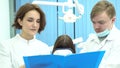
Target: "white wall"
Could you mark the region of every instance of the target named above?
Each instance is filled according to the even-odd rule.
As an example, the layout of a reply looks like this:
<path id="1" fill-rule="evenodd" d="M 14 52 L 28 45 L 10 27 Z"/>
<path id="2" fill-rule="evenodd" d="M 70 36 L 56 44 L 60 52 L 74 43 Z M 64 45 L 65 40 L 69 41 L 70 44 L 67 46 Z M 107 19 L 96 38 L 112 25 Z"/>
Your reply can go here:
<path id="1" fill-rule="evenodd" d="M 2 2 L 0 2 L 0 41 L 5 40 L 10 38 L 10 23 L 9 10 L 9 0 L 2 0 Z"/>

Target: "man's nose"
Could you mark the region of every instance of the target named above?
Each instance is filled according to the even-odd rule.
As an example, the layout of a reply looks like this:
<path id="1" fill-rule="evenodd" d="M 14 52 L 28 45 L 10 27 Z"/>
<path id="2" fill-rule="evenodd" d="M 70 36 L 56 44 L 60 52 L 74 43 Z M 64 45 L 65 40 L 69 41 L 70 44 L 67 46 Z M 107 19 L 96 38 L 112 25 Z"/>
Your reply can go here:
<path id="1" fill-rule="evenodd" d="M 100 26 L 97 22 L 95 25 L 94 23 L 94 28 L 99 28 Z"/>

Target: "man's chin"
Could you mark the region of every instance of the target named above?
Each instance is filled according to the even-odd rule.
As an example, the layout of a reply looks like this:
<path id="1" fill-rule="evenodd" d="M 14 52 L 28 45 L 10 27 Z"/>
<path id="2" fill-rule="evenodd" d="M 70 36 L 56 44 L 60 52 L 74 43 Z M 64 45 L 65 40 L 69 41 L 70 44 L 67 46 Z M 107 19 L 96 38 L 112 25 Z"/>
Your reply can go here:
<path id="1" fill-rule="evenodd" d="M 100 33 L 102 31 L 96 31 L 96 33 Z"/>

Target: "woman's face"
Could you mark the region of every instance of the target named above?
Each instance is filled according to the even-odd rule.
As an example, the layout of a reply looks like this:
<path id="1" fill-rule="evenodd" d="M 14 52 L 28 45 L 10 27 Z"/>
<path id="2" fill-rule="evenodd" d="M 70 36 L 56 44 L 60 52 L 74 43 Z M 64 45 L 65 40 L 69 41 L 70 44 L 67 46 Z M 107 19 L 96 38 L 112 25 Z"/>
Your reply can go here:
<path id="1" fill-rule="evenodd" d="M 19 24 L 22 26 L 22 31 L 21 35 L 25 37 L 27 36 L 28 37 L 32 37 L 37 33 L 39 28 L 40 28 L 40 16 L 39 12 L 36 11 L 36 10 L 32 10 L 28 12 L 27 12 L 24 17 L 23 20 L 18 19 Z"/>

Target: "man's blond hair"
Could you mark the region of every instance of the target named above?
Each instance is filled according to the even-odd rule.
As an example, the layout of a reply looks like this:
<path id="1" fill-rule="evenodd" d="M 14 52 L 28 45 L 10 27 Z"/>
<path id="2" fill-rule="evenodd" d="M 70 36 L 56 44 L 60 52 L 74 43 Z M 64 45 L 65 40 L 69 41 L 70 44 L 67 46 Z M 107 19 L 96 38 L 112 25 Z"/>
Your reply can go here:
<path id="1" fill-rule="evenodd" d="M 114 17 L 115 16 L 116 16 L 115 8 L 114 7 L 111 3 L 106 0 L 102 0 L 98 2 L 93 8 L 91 12 L 91 19 L 97 15 L 102 13 L 105 12 L 106 12 L 106 13 L 109 17 L 110 19 Z"/>

